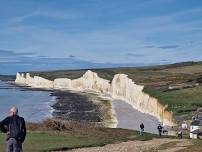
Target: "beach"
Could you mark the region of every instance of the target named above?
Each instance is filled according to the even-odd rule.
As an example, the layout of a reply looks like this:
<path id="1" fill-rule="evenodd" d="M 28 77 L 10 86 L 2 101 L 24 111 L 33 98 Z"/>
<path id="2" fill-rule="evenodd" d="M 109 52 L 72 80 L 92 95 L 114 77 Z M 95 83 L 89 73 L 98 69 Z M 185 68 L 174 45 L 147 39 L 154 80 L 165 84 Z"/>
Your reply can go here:
<path id="1" fill-rule="evenodd" d="M 156 118 L 150 115 L 142 113 L 132 107 L 132 106 L 125 102 L 120 100 L 113 100 L 112 103 L 113 111 L 113 115 L 116 117 L 117 121 L 117 128 L 133 129 L 138 130 L 140 129 L 140 124 L 143 123 L 145 127 L 145 132 L 156 133 L 154 134 L 158 133 L 156 128 L 159 122 Z"/>

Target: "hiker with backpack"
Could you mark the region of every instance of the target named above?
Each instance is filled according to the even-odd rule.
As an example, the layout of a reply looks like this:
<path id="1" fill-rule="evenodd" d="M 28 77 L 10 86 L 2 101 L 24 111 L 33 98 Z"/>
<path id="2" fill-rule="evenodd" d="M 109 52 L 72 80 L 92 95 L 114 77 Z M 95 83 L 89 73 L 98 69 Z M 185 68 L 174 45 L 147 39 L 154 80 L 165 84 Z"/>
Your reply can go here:
<path id="1" fill-rule="evenodd" d="M 18 116 L 18 109 L 16 107 L 12 107 L 10 110 L 9 116 L 0 122 L 0 129 L 3 133 L 7 133 L 6 144 L 6 152 L 22 152 L 22 143 L 24 142 L 26 135 L 26 127 L 25 122 L 23 117 Z"/>

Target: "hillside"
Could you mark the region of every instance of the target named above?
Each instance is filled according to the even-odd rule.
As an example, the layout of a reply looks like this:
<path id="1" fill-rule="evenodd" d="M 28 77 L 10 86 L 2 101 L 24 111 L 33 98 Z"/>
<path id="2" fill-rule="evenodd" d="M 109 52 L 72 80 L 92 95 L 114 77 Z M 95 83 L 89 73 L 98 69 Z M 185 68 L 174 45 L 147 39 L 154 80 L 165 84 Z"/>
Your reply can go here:
<path id="1" fill-rule="evenodd" d="M 25 152 L 44 152 L 64 150 L 70 150 L 76 148 L 90 147 L 101 146 L 108 144 L 118 143 L 130 140 L 150 140 L 153 138 L 159 136 L 153 134 L 145 133 L 145 136 L 141 137 L 138 131 L 122 129 L 114 128 L 101 128 L 91 124 L 66 121 L 65 123 L 60 121 L 48 120 L 43 121 L 45 122 L 39 123 L 27 123 L 27 127 L 28 133 L 25 142 L 23 146 Z M 4 140 L 6 135 L 0 133 L 0 152 L 4 152 Z"/>
<path id="2" fill-rule="evenodd" d="M 25 152 L 39 152 L 62 151 L 73 151 L 84 152 L 88 151 L 97 152 L 106 152 L 111 151 L 118 152 L 127 151 L 125 152 L 136 151 L 164 151 L 168 150 L 173 152 L 177 150 L 191 152 L 189 151 L 201 152 L 201 140 L 194 140 L 192 141 L 185 138 L 183 139 L 178 139 L 174 137 L 165 136 L 161 137 L 157 135 L 146 133 L 144 133 L 144 136 L 140 136 L 139 131 L 130 130 L 115 128 L 101 128 L 90 124 L 86 124 L 75 122 L 65 122 L 50 120 L 45 120 L 44 122 L 35 124 L 36 123 L 27 123 L 28 132 L 23 148 Z M 0 152 L 4 152 L 5 134 L 0 133 Z"/>

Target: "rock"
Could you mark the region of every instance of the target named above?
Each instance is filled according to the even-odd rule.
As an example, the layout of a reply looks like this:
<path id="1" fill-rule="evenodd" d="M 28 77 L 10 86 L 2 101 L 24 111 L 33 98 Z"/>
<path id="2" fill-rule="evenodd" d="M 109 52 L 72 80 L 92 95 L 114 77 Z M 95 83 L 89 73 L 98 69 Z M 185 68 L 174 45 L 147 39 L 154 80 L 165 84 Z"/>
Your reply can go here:
<path id="1" fill-rule="evenodd" d="M 18 73 L 16 74 L 16 78 L 15 82 L 16 84 L 25 85 L 26 83 L 26 79 L 23 72 L 22 74 Z"/>

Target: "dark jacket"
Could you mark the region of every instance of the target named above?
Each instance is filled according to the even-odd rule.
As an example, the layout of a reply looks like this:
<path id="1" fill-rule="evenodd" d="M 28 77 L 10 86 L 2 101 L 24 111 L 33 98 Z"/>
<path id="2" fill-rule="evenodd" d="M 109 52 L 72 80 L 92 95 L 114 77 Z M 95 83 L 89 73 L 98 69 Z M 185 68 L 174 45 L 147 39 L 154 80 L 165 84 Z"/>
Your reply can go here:
<path id="1" fill-rule="evenodd" d="M 24 142 L 26 135 L 26 127 L 25 123 L 24 118 L 17 116 L 19 115 L 13 115 L 15 116 L 10 116 L 6 118 L 2 121 L 0 123 L 0 130 L 5 133 L 7 133 L 7 139 L 11 138 L 15 138 L 18 141 L 22 143 Z"/>
<path id="2" fill-rule="evenodd" d="M 157 129 L 160 131 L 164 128 L 160 125 L 158 125 Z"/>
<path id="3" fill-rule="evenodd" d="M 144 124 L 140 124 L 140 128 L 143 129 L 144 129 Z"/>

